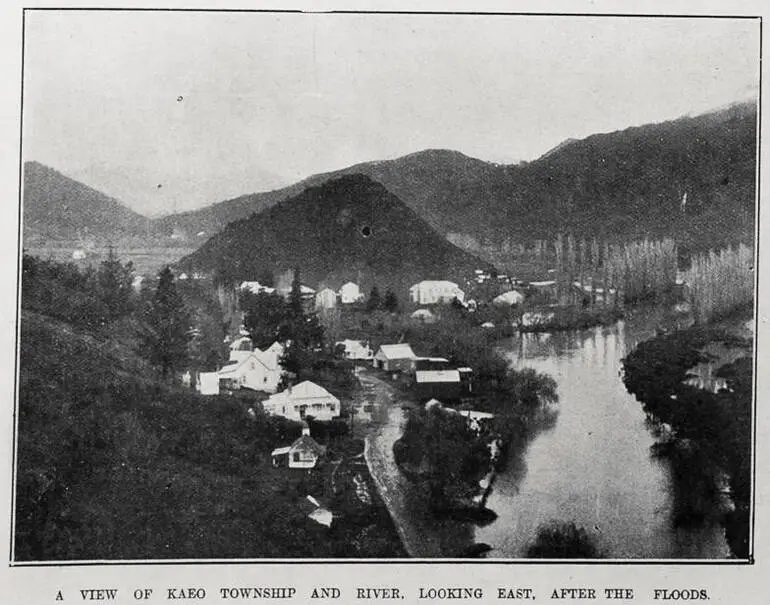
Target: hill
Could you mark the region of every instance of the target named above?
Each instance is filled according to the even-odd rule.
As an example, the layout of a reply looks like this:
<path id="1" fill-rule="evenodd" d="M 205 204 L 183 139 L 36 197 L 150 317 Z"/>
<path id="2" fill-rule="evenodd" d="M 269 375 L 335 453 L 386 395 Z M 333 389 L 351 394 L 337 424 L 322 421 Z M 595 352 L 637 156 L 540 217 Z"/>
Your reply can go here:
<path id="1" fill-rule="evenodd" d="M 339 171 L 316 175 L 285 189 L 243 196 L 196 211 L 158 219 L 153 226 L 169 234 L 176 225 L 191 233 L 205 232 L 207 237 L 222 230 L 228 223 L 262 211 L 311 187 L 347 174 L 363 174 L 385 186 L 441 234 L 463 234 L 476 241 L 499 245 L 508 240 L 520 242 L 553 237 L 557 231 L 572 231 L 585 236 L 596 235 L 621 240 L 642 236 L 672 236 L 688 246 L 697 247 L 753 238 L 757 118 L 756 105 L 745 102 L 707 114 L 597 135 L 580 140 L 567 140 L 533 162 L 507 166 L 477 160 L 451 150 L 427 150 L 392 160 L 362 163 Z M 687 192 L 687 203 L 683 212 L 680 203 Z"/>
<path id="2" fill-rule="evenodd" d="M 367 287 L 394 288 L 404 295 L 408 286 L 423 279 L 461 279 L 477 268 L 489 265 L 452 245 L 436 232 L 412 210 L 380 184 L 363 175 L 348 175 L 307 189 L 299 195 L 243 220 L 232 223 L 198 250 L 180 261 L 179 266 L 187 270 L 216 271 L 235 280 L 254 279 L 267 270 L 277 273 L 296 267 L 300 268 L 303 281 L 312 285 L 321 284 L 337 287 L 351 278 Z"/>
<path id="3" fill-rule="evenodd" d="M 23 215 L 24 237 L 25 243 L 36 238 L 47 240 L 115 240 L 121 237 L 143 235 L 146 230 L 147 218 L 131 210 L 116 200 L 55 170 L 37 162 L 24 163 Z"/>

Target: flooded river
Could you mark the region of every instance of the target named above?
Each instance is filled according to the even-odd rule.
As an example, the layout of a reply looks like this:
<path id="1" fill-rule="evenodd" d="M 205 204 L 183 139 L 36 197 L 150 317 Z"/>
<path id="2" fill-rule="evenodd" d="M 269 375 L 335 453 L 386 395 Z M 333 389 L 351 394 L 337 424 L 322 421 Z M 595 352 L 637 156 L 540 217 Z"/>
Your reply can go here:
<path id="1" fill-rule="evenodd" d="M 499 517 L 484 528 L 454 521 L 438 522 L 430 518 L 420 494 L 402 478 L 392 464 L 380 469 L 386 484 L 392 474 L 393 488 L 400 492 L 395 513 L 404 533 L 412 535 L 412 556 L 458 556 L 474 542 L 488 543 L 492 548 L 488 558 L 522 558 L 540 523 L 552 520 L 572 521 L 589 531 L 606 558 L 729 558 L 723 529 L 717 524 L 701 528 L 675 529 L 672 523 L 673 492 L 668 461 L 652 458 L 650 449 L 654 441 L 640 404 L 627 392 L 621 378 L 621 359 L 639 343 L 652 337 L 659 326 L 675 327 L 677 318 L 639 313 L 611 327 L 568 333 L 524 335 L 500 343 L 500 348 L 515 368 L 531 367 L 552 376 L 557 381 L 560 412 L 554 424 L 538 432 L 498 478 L 487 504 Z M 383 465 L 400 431 L 394 429 L 404 421 L 400 408 L 391 408 L 386 425 L 372 440 L 373 450 Z"/>

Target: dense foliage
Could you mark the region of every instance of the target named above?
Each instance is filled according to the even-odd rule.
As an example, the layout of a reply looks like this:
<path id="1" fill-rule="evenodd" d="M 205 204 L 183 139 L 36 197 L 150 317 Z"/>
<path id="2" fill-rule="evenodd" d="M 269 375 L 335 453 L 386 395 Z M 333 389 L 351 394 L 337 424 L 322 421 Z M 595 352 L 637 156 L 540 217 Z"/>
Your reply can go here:
<path id="1" fill-rule="evenodd" d="M 82 271 L 73 263 L 60 263 L 50 260 L 43 260 L 25 253 L 22 259 L 22 307 L 60 319 L 79 327 L 95 330 L 100 329 L 132 312 L 137 302 L 132 288 L 133 268 L 131 263 L 122 264 L 110 249 L 108 258 L 95 269 L 90 266 Z"/>
<path id="2" fill-rule="evenodd" d="M 646 413 L 658 426 L 667 428 L 659 450 L 673 461 L 676 482 L 680 483 L 677 518 L 678 523 L 698 523 L 705 519 L 701 500 L 710 494 L 717 499 L 720 493 L 720 478 L 725 472 L 734 507 L 722 520 L 726 527 L 728 543 L 736 557 L 747 558 L 749 553 L 749 521 L 751 494 L 751 432 L 753 361 L 748 344 L 717 330 L 702 328 L 660 336 L 641 344 L 624 359 L 624 381 L 629 391 L 641 402 Z M 727 381 L 727 387 L 715 393 L 687 384 L 688 371 L 700 362 L 709 359 L 700 352 L 708 342 L 724 342 L 746 347 L 746 356 L 733 363 L 720 368 L 719 373 Z"/>
<path id="3" fill-rule="evenodd" d="M 133 312 L 111 321 L 101 310 L 110 308 L 104 288 L 115 281 L 106 277 L 119 265 L 106 263 L 99 270 L 82 272 L 74 266 L 24 257 L 19 382 L 17 472 L 15 508 L 15 559 L 23 561 L 200 558 L 399 556 L 403 552 L 381 501 L 373 499 L 364 507 L 343 481 L 332 503 L 337 517 L 331 529 L 307 520 L 306 495 L 326 495 L 326 476 L 273 468 L 270 451 L 295 440 L 301 432 L 300 424 L 259 413 L 253 396 L 202 396 L 159 378 L 157 372 L 178 373 L 182 357 L 208 348 L 199 338 L 222 342 L 213 313 L 190 334 L 175 314 L 184 310 L 183 297 L 196 302 L 196 313 L 205 315 L 216 303 L 195 284 L 175 283 L 168 270 L 161 271 L 157 285 L 129 298 Z M 314 435 L 332 448 L 346 444 L 346 423 L 312 423 Z M 144 347 L 147 331 L 153 332 L 158 349 Z"/>
<path id="4" fill-rule="evenodd" d="M 696 322 L 705 323 L 717 318 L 725 316 L 739 309 L 753 304 L 755 275 L 753 269 L 754 258 L 751 249 L 743 244 L 734 249 L 730 247 L 719 251 L 712 250 L 705 254 L 696 256 L 692 259 L 690 270 L 685 273 L 685 280 L 689 288 L 689 297 Z"/>

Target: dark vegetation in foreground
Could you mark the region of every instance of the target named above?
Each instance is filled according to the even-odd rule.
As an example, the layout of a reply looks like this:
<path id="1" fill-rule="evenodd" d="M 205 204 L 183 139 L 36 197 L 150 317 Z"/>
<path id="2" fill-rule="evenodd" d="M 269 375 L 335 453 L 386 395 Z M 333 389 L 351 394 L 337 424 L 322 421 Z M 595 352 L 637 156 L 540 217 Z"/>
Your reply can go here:
<path id="1" fill-rule="evenodd" d="M 584 559 L 601 558 L 603 555 L 593 539 L 584 528 L 576 526 L 574 522 L 551 521 L 543 524 L 538 527 L 536 535 L 534 539 L 527 548 L 526 554 L 527 558 L 578 559 Z"/>
<path id="2" fill-rule="evenodd" d="M 285 419 L 247 413 L 256 400 L 234 396 L 203 397 L 174 383 L 173 372 L 183 359 L 194 359 L 201 335 L 187 335 L 187 349 L 177 357 L 156 357 L 159 336 L 145 315 L 159 302 L 156 292 L 137 295 L 106 277 L 121 273 L 119 261 L 84 275 L 76 267 L 24 257 L 21 325 L 14 558 L 19 561 L 121 559 L 302 557 L 393 557 L 405 555 L 386 510 L 373 489 L 371 506 L 362 506 L 348 488 L 351 482 L 330 480 L 336 462 L 349 459 L 356 443 L 339 427 L 311 428 L 328 447 L 332 463 L 314 473 L 272 467 L 271 449 L 289 444 L 299 436 L 302 427 Z M 306 495 L 313 495 L 337 515 L 330 529 L 307 519 Z M 207 305 L 195 305 L 198 313 Z M 127 276 L 131 267 L 121 266 Z"/>
<path id="3" fill-rule="evenodd" d="M 750 342 L 715 328 L 700 327 L 657 337 L 641 344 L 624 359 L 624 381 L 628 389 L 642 404 L 659 437 L 655 453 L 670 460 L 674 474 L 676 514 L 676 525 L 695 525 L 710 521 L 714 510 L 721 511 L 718 519 L 725 528 L 727 541 L 732 552 L 737 558 L 748 558 L 750 554 L 751 458 L 751 432 L 753 360 Z M 686 384 L 689 370 L 709 358 L 701 351 L 708 343 L 721 342 L 727 345 L 746 348 L 746 355 L 718 369 L 717 375 L 725 379 L 727 386 L 715 393 Z"/>

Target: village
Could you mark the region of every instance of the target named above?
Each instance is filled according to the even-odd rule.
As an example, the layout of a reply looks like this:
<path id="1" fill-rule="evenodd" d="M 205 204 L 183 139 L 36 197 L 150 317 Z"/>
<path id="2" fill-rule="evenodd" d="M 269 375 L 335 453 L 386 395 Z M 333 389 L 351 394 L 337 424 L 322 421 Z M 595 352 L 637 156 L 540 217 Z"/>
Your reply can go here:
<path id="1" fill-rule="evenodd" d="M 275 469 L 285 469 L 288 478 L 299 472 L 315 478 L 315 490 L 299 502 L 312 521 L 330 527 L 337 513 L 328 504 L 336 493 L 350 492 L 354 506 L 370 507 L 379 478 L 371 476 L 371 466 L 365 454 L 368 440 L 380 430 L 389 407 L 424 411 L 437 410 L 457 416 L 478 437 L 485 431 L 493 465 L 500 453 L 500 437 L 489 430 L 488 422 L 495 414 L 475 408 L 474 368 L 456 363 L 455 351 L 437 352 L 432 346 L 430 354 L 404 340 L 404 327 L 433 328 L 464 315 L 491 317 L 483 308 L 495 311 L 495 320 L 510 327 L 521 321 L 525 293 L 533 291 L 540 301 L 553 287 L 555 281 L 525 283 L 478 269 L 463 285 L 470 292 L 490 298 L 481 302 L 469 297 L 457 283 L 447 280 L 424 280 L 410 287 L 408 301 L 399 305 L 390 290 L 380 302 L 375 287 L 367 300 L 357 283 L 346 282 L 336 291 L 326 286 L 318 291 L 304 284 L 295 285 L 305 313 L 319 319 L 329 337 L 334 336 L 333 353 L 350 386 L 339 388 L 340 380 L 297 380 L 297 376 L 289 376 L 281 361 L 292 342 L 276 340 L 260 350 L 245 325 L 246 309 L 239 309 L 234 316 L 240 321 L 237 332 L 225 338 L 228 360 L 215 371 L 185 371 L 181 382 L 204 396 L 229 395 L 243 404 L 249 416 L 263 415 L 293 424 L 300 435 L 268 453 Z M 279 289 L 254 281 L 243 281 L 238 288 L 240 296 L 280 296 L 288 305 L 293 288 Z M 492 465 L 479 483 L 475 503 L 482 503 L 495 478 Z M 477 330 L 492 339 L 493 322 L 477 320 Z M 409 465 L 386 461 L 391 468 L 409 471 Z M 382 318 L 388 318 L 390 324 L 384 329 Z M 180 274 L 180 282 L 193 278 Z M 393 459 L 392 451 L 385 458 Z"/>

